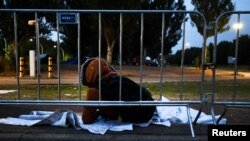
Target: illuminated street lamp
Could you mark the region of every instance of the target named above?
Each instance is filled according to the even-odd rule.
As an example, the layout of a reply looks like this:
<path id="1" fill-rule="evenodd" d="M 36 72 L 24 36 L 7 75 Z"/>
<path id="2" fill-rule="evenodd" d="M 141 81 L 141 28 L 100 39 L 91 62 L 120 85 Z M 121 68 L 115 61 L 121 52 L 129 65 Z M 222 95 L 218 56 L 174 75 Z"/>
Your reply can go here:
<path id="1" fill-rule="evenodd" d="M 185 45 L 185 49 L 191 48 L 190 47 L 190 43 L 188 41 Z"/>
<path id="2" fill-rule="evenodd" d="M 233 25 L 234 30 L 235 29 L 237 33 L 236 34 L 236 43 L 235 47 L 236 45 L 235 50 L 235 63 L 234 61 L 235 67 L 235 75 L 239 74 L 238 73 L 237 71 L 237 67 L 238 53 L 239 36 L 240 32 L 239 34 L 241 28 L 242 30 L 243 26 L 243 25 L 240 21 L 239 17 L 238 16 L 238 21 L 234 24 Z"/>
<path id="3" fill-rule="evenodd" d="M 33 26 L 35 25 L 36 21 L 37 20 L 28 20 L 28 25 Z"/>
<path id="4" fill-rule="evenodd" d="M 234 29 L 238 30 L 243 28 L 243 24 L 240 22 L 238 22 L 234 24 L 233 27 Z"/>

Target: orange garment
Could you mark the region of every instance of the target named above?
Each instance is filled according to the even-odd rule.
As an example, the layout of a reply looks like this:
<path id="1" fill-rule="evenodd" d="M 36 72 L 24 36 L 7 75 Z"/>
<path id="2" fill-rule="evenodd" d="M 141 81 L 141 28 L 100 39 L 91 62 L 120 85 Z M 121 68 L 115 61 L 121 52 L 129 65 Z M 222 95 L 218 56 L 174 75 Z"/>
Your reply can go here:
<path id="1" fill-rule="evenodd" d="M 85 85 L 89 86 L 90 87 L 87 91 L 86 96 L 86 100 L 99 100 L 99 93 L 98 89 L 94 88 L 91 88 L 91 86 L 95 85 L 96 81 L 97 83 L 99 79 L 99 64 L 98 57 L 90 62 L 86 68 L 85 73 Z M 117 119 L 119 115 L 119 113 L 116 109 L 115 107 L 96 107 L 84 106 L 83 109 L 82 118 L 83 122 L 87 124 L 89 123 L 93 123 L 99 115 L 102 115 L 104 118 L 109 119 Z M 106 80 L 112 75 L 117 75 L 117 74 L 114 70 L 113 71 L 105 60 L 101 59 L 101 74 L 102 80 Z"/>

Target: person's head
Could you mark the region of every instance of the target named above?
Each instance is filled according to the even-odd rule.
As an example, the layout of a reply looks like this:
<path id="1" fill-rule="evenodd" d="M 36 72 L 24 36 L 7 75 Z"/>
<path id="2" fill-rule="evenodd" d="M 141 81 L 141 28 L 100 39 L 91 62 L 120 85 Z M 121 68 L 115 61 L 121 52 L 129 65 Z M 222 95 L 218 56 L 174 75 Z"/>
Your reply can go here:
<path id="1" fill-rule="evenodd" d="M 116 72 L 114 68 L 110 66 L 106 60 L 102 59 L 100 59 L 100 64 L 101 68 L 99 71 L 99 58 L 92 58 L 87 60 L 86 60 L 84 64 L 82 66 L 81 76 L 81 80 L 82 84 L 90 87 L 91 86 L 95 85 L 99 80 L 99 72 L 100 70 L 102 80 L 107 78 L 111 74 L 116 74 Z"/>

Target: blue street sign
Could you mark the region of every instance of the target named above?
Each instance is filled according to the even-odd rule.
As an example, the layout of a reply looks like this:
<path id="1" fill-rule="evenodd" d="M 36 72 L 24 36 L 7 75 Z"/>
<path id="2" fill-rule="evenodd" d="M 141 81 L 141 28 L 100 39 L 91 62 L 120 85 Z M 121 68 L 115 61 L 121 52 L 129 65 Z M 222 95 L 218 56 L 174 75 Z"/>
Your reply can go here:
<path id="1" fill-rule="evenodd" d="M 79 20 L 78 15 L 77 13 L 59 13 L 59 17 L 58 17 L 60 25 L 61 24 L 77 24 L 78 22 L 78 18 Z"/>

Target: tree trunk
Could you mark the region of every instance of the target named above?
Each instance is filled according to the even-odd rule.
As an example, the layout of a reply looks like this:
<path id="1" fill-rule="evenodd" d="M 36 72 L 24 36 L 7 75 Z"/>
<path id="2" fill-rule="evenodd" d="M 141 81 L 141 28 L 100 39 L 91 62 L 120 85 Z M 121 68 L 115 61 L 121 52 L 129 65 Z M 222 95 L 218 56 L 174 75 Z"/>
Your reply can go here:
<path id="1" fill-rule="evenodd" d="M 107 41 L 107 54 L 106 58 L 109 64 L 113 63 L 112 62 L 112 59 L 113 49 L 115 42 L 115 41 L 114 39 L 110 45 L 110 42 Z"/>
<path id="2" fill-rule="evenodd" d="M 204 57 L 205 57 L 204 60 L 205 58 L 204 62 L 205 64 L 210 62 L 210 54 L 208 48 L 207 44 L 206 46 L 205 44 Z M 207 38 L 203 39 L 206 40 L 204 42 L 206 43 L 207 42 Z"/>

